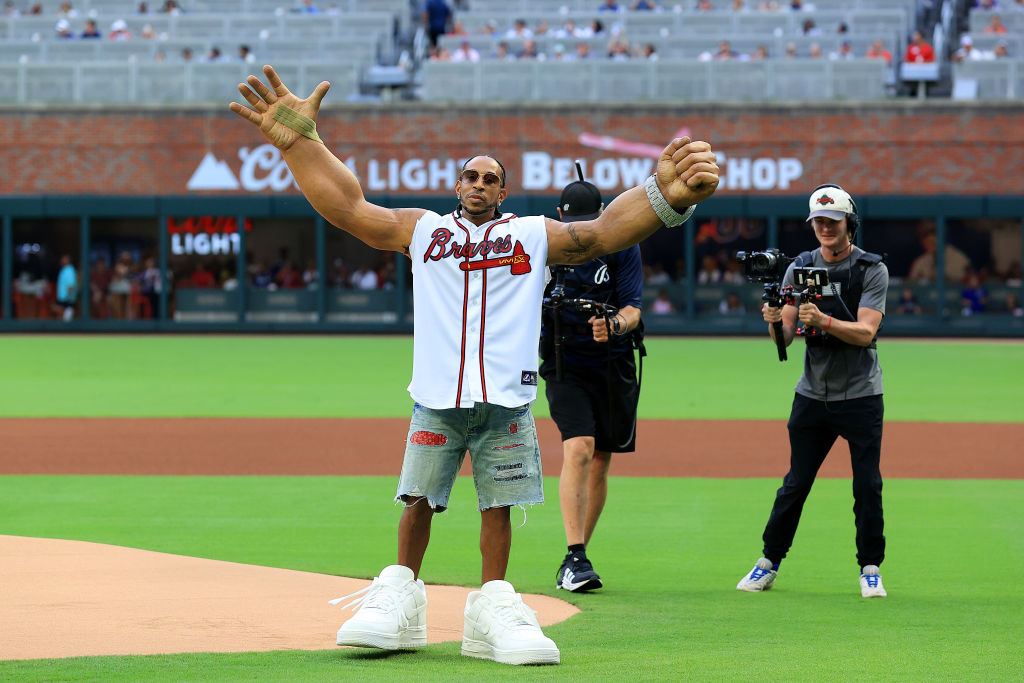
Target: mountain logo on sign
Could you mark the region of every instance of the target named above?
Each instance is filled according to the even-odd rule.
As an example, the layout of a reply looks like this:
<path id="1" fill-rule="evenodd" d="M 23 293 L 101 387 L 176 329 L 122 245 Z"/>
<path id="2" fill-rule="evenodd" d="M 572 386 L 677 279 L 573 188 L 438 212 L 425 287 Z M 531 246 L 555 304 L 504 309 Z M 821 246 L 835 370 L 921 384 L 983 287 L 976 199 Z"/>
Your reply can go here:
<path id="1" fill-rule="evenodd" d="M 186 185 L 188 190 L 236 190 L 240 188 L 240 184 L 226 163 L 217 159 L 211 152 L 207 152 Z"/>

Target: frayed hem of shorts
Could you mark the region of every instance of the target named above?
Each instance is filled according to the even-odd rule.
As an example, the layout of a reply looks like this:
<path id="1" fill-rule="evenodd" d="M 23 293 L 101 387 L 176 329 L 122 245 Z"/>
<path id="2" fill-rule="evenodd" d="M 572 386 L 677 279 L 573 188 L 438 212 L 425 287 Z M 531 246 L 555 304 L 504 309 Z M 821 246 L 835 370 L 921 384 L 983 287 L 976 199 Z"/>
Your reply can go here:
<path id="1" fill-rule="evenodd" d="M 426 496 L 417 495 L 411 492 L 409 493 L 396 495 L 394 499 L 394 505 L 397 506 L 401 505 L 404 508 L 412 507 L 425 500 L 432 510 L 437 514 L 447 512 L 449 506 L 440 504 Z M 418 500 L 412 503 L 407 503 L 402 497 L 414 497 Z"/>

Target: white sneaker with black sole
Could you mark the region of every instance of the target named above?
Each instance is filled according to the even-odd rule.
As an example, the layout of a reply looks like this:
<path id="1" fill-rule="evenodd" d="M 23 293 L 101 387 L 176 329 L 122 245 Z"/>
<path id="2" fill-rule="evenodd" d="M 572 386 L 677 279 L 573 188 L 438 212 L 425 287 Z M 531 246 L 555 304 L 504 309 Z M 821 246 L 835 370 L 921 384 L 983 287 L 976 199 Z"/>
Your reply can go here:
<path id="1" fill-rule="evenodd" d="M 560 652 L 554 642 L 544 635 L 536 618 L 536 612 L 528 607 L 509 582 L 495 579 L 484 584 L 479 591 L 473 591 L 467 597 L 464 615 L 464 634 L 461 651 L 462 655 L 515 665 L 532 664 L 560 664 Z"/>
<path id="2" fill-rule="evenodd" d="M 391 650 L 425 647 L 427 640 L 426 620 L 427 614 L 427 599 L 423 581 L 415 578 L 411 569 L 400 564 L 384 568 L 368 587 L 348 596 L 329 601 L 333 605 L 352 598 L 357 598 L 344 606 L 358 611 L 342 625 L 337 634 L 337 645 L 377 648 Z"/>
<path id="3" fill-rule="evenodd" d="M 859 580 L 862 596 L 866 598 L 875 597 L 886 597 L 887 594 L 882 582 L 878 567 L 874 565 L 867 565 L 862 568 Z"/>
<path id="4" fill-rule="evenodd" d="M 761 557 L 756 563 L 751 572 L 744 577 L 737 585 L 737 590 L 752 592 L 761 592 L 770 589 L 773 585 L 777 576 L 777 570 L 772 569 L 772 562 L 766 558 Z"/>
<path id="5" fill-rule="evenodd" d="M 556 577 L 556 589 L 562 589 L 574 592 L 583 592 L 603 588 L 603 582 L 584 553 L 569 553 L 565 557 Z"/>

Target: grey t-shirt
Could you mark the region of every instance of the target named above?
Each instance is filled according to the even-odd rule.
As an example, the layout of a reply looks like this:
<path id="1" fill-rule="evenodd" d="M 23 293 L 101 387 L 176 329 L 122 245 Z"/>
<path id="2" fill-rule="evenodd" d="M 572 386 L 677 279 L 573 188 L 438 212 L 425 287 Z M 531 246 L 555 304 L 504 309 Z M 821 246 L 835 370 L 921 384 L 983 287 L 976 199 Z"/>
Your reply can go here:
<path id="1" fill-rule="evenodd" d="M 806 347 L 804 359 L 804 370 L 795 389 L 797 393 L 816 400 L 833 401 L 883 394 L 882 372 L 875 349 L 848 345 L 836 348 L 822 346 Z M 863 288 L 859 306 L 880 311 L 884 317 L 888 282 L 888 270 L 883 262 L 868 267 L 864 274 Z M 819 249 L 813 250 L 811 267 L 827 268 L 832 286 L 826 287 L 822 293 L 823 299 L 841 295 L 845 286 L 850 282 L 850 265 L 865 251 L 853 246 L 850 256 L 838 262 L 830 263 L 825 261 Z M 794 285 L 792 264 L 784 275 L 783 285 Z M 849 311 L 856 320 L 857 309 Z M 797 338 L 796 343 L 803 343 Z"/>

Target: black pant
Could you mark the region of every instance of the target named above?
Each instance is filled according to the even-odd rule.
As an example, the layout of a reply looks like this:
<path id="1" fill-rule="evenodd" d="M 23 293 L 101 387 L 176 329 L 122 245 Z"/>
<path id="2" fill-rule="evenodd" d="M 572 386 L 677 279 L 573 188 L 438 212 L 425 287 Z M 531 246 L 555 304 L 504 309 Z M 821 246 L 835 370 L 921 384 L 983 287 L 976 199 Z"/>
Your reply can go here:
<path id="1" fill-rule="evenodd" d="M 778 493 L 763 535 L 763 556 L 775 563 L 782 562 L 792 544 L 804 504 L 820 467 L 837 437 L 848 440 L 851 456 L 856 534 L 857 559 L 860 566 L 880 565 L 884 559 L 885 539 L 883 532 L 882 482 L 879 466 L 884 407 L 882 395 L 826 403 L 797 394 L 794 399 L 788 426 L 791 448 L 790 468 Z"/>

